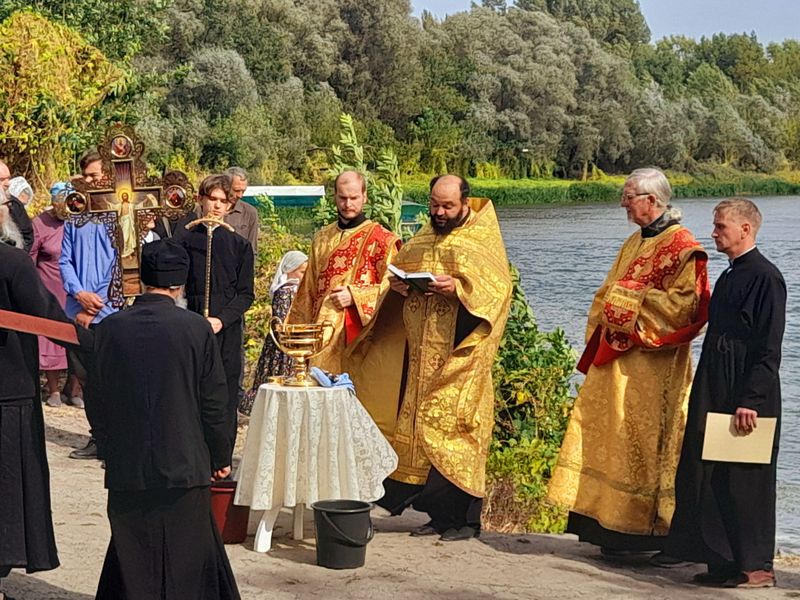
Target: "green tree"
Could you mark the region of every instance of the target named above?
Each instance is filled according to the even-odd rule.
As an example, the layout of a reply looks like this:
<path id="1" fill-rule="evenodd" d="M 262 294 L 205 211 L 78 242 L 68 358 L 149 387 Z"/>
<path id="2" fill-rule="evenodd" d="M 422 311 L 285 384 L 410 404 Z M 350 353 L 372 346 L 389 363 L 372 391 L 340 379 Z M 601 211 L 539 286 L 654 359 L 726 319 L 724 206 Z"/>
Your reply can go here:
<path id="1" fill-rule="evenodd" d="M 171 102 L 178 106 L 192 105 L 207 112 L 212 119 L 229 116 L 239 107 L 251 107 L 257 102 L 256 85 L 242 58 L 236 51 L 218 48 L 208 48 L 197 51 L 192 57 L 190 67 L 172 94 Z"/>
<path id="2" fill-rule="evenodd" d="M 650 32 L 636 0 L 517 0 L 516 5 L 523 10 L 548 12 L 560 21 L 571 21 L 580 26 L 586 28 L 595 39 L 611 46 L 621 46 L 627 49 L 640 44 L 646 44 L 650 39 Z"/>
<path id="3" fill-rule="evenodd" d="M 555 20 L 544 14 L 511 9 L 506 16 L 485 8 L 475 8 L 469 13 L 459 13 L 447 19 L 442 26 L 449 33 L 450 49 L 456 56 L 468 57 L 475 66 L 465 86 L 465 96 L 471 104 L 461 124 L 466 134 L 462 151 L 475 162 L 494 159 L 511 170 L 518 170 L 521 159 L 528 163 L 526 171 L 550 164 L 557 154 L 565 130 L 569 123 L 569 112 L 575 101 L 576 71 L 572 61 L 569 41 Z"/>
<path id="4" fill-rule="evenodd" d="M 90 146 L 89 140 L 106 126 L 94 121 L 98 107 L 103 100 L 121 91 L 125 83 L 124 74 L 75 32 L 40 15 L 28 11 L 15 13 L 0 24 L 0 73 L 6 74 L 0 80 L 0 156 L 11 163 L 15 171 L 23 174 L 40 187 L 47 187 L 58 178 L 63 178 L 72 173 L 75 154 Z"/>
<path id="5" fill-rule="evenodd" d="M 4 20 L 17 10 L 30 9 L 54 21 L 65 25 L 78 32 L 85 41 L 101 50 L 105 57 L 113 61 L 129 61 L 140 52 L 160 43 L 165 39 L 168 29 L 165 16 L 170 0 L 114 0 L 110 2 L 106 0 L 4 0 L 0 5 L 0 20 Z"/>
<path id="6" fill-rule="evenodd" d="M 411 126 L 410 133 L 415 140 L 419 141 L 421 145 L 419 165 L 427 173 L 448 173 L 448 165 L 457 153 L 458 146 L 463 137 L 463 132 L 455 123 L 451 114 L 443 111 L 435 111 L 427 106 Z"/>
<path id="7" fill-rule="evenodd" d="M 741 34 L 728 35 L 721 33 L 714 35 L 710 38 L 702 37 L 699 43 L 697 49 L 700 60 L 715 65 L 742 91 L 750 91 L 755 84 L 755 80 L 761 77 L 767 65 L 765 51 L 754 34 L 747 35 Z"/>
<path id="8" fill-rule="evenodd" d="M 613 168 L 618 160 L 632 149 L 634 142 L 631 136 L 628 123 L 637 92 L 637 86 L 628 62 L 606 51 L 581 28 L 572 28 L 567 31 L 573 41 L 573 60 L 577 74 L 574 108 L 570 110 L 571 120 L 563 138 L 559 161 L 569 176 L 579 176 L 584 180 L 588 178 L 591 167 Z"/>

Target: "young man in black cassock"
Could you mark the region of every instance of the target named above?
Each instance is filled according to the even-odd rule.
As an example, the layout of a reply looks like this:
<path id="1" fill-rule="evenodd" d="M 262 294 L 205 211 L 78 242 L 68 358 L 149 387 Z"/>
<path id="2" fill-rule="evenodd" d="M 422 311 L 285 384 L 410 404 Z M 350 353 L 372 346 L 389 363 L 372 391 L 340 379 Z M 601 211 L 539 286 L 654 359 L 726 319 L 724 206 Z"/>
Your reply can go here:
<path id="1" fill-rule="evenodd" d="M 106 464 L 105 483 L 108 490 L 108 514 L 112 533 L 96 597 L 101 600 L 196 600 L 239 599 L 239 593 L 219 534 L 212 518 L 209 481 L 229 476 L 231 451 L 228 438 L 227 387 L 215 336 L 206 320 L 175 305 L 189 270 L 189 257 L 181 246 L 171 241 L 156 241 L 142 247 L 141 278 L 146 290 L 129 309 L 107 317 L 96 329 L 96 365 L 89 380 L 101 400 L 93 426 L 103 447 Z"/>
<path id="2" fill-rule="evenodd" d="M 749 464 L 705 461 L 701 459 L 707 412 L 734 414 L 737 430 L 744 434 L 752 431 L 760 417 L 781 417 L 781 397 L 779 370 L 785 321 L 786 287 L 781 272 L 756 249 L 755 238 L 762 219 L 758 208 L 748 200 L 732 198 L 715 206 L 713 239 L 718 250 L 728 256 L 731 264 L 718 279 L 711 298 L 708 328 L 691 392 L 686 430 L 676 480 L 676 507 L 665 549 L 667 556 L 708 564 L 708 572 L 695 576 L 697 583 L 733 587 L 770 587 L 776 584 L 772 565 L 775 543 L 776 469 L 779 435 L 776 431 L 770 464 Z"/>
<path id="3" fill-rule="evenodd" d="M 254 260 L 252 248 L 247 239 L 221 226 L 211 226 L 212 243 L 211 260 L 211 272 L 208 321 L 217 337 L 228 387 L 229 441 L 233 451 L 237 432 L 237 414 L 239 383 L 242 370 L 243 316 L 254 300 Z M 190 258 L 190 268 L 186 286 L 186 297 L 189 310 L 202 314 L 206 297 L 206 263 L 208 227 L 203 223 L 187 230 L 182 223 L 176 228 L 173 238 L 184 246 Z M 199 199 L 202 216 L 222 220 L 231 209 L 233 200 L 230 177 L 223 175 L 212 175 L 202 180 L 199 190 Z"/>
<path id="4" fill-rule="evenodd" d="M 52 523 L 48 469 L 41 402 L 39 396 L 38 336 L 0 329 L 0 579 L 6 577 L 12 568 L 25 568 L 28 573 L 53 569 L 59 566 Z M 8 245 L 0 237 L 0 309 L 7 310 L 64 322 L 68 321 L 57 301 L 44 287 L 27 252 Z M 0 599 L 7 597 L 0 591 Z"/>

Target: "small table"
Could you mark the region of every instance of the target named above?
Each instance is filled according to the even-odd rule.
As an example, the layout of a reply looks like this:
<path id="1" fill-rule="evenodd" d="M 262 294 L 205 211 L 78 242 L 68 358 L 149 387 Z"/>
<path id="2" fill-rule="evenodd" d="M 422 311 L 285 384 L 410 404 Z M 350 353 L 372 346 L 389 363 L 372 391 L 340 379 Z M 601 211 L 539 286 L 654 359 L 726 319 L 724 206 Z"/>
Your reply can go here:
<path id="1" fill-rule="evenodd" d="M 234 503 L 265 511 L 256 531 L 254 550 L 265 553 L 270 548 L 274 524 L 282 507 L 294 507 L 293 539 L 301 539 L 303 535 L 302 519 L 304 506 L 324 499 L 350 499 L 371 502 L 383 496 L 383 480 L 397 468 L 397 455 L 367 412 L 352 392 L 342 387 L 317 387 L 305 388 L 265 384 L 260 387 L 253 405 L 242 458 L 235 478 L 238 482 Z"/>

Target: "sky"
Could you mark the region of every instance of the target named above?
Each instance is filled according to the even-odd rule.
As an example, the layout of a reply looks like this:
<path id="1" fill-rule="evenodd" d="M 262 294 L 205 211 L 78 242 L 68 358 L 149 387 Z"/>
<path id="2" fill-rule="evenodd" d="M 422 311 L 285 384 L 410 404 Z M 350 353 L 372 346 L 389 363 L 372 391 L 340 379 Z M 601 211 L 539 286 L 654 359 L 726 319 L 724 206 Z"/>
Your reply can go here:
<path id="1" fill-rule="evenodd" d="M 787 38 L 800 39 L 800 0 L 640 0 L 640 4 L 655 41 L 670 34 L 681 34 L 691 37 L 709 36 L 716 32 L 733 33 L 748 33 L 755 31 L 761 43 L 780 42 Z M 451 13 L 469 9 L 471 0 L 412 0 L 415 15 L 426 9 L 439 17 Z"/>

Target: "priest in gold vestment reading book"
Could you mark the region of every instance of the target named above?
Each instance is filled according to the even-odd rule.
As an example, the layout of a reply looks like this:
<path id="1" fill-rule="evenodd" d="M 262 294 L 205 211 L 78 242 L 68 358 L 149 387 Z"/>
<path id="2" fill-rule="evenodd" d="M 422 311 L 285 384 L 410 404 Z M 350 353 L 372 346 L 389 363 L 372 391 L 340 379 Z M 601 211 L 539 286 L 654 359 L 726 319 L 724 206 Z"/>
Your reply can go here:
<path id="1" fill-rule="evenodd" d="M 468 199 L 469 187 L 462 178 L 450 175 L 433 180 L 430 201 L 431 223 L 404 245 L 392 264 L 407 272 L 428 272 L 434 275 L 426 293 L 394 276 L 389 278 L 391 285 L 382 295 L 372 321 L 347 351 L 347 367 L 355 383 L 357 395 L 393 445 L 399 457 L 399 467 L 384 483 L 386 495 L 377 503 L 396 515 L 409 506 L 429 514 L 431 522 L 415 530 L 412 535 L 440 535 L 447 542 L 479 536 L 481 507 L 485 489 L 485 465 L 494 423 L 492 365 L 504 330 L 512 286 L 505 249 L 493 205 L 488 199 Z"/>
<path id="2" fill-rule="evenodd" d="M 635 170 L 625 183 L 621 203 L 630 221 L 642 227 L 625 241 L 606 279 L 596 293 L 589 312 L 586 349 L 577 367 L 587 375 L 576 400 L 549 489 L 549 499 L 570 508 L 567 531 L 579 535 L 580 539 L 600 546 L 607 556 L 660 549 L 669 528 L 675 505 L 674 481 L 683 435 L 692 373 L 690 343 L 707 320 L 709 293 L 705 251 L 689 230 L 679 224 L 680 212 L 670 206 L 671 188 L 664 174 L 655 168 Z"/>
<path id="3" fill-rule="evenodd" d="M 312 365 L 337 374 L 342 372 L 341 359 L 346 345 L 352 342 L 372 317 L 386 268 L 401 245 L 398 236 L 365 217 L 362 209 L 367 201 L 366 182 L 361 174 L 354 171 L 343 171 L 334 181 L 335 199 L 338 216 L 338 221 L 323 228 L 314 236 L 307 270 L 302 280 L 287 318 L 287 323 L 320 323 L 327 320 L 333 323 L 335 329 L 331 343 L 311 361 Z"/>

